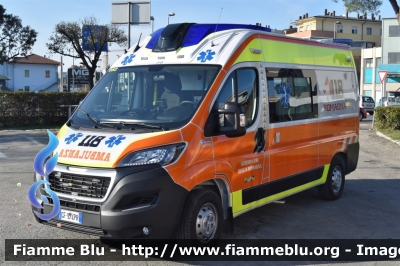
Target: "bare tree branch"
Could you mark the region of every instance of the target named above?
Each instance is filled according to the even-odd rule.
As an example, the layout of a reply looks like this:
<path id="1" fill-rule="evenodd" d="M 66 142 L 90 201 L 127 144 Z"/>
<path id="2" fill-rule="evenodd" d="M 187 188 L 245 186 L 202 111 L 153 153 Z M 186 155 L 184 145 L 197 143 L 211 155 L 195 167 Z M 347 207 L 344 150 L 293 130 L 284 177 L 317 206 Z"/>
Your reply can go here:
<path id="1" fill-rule="evenodd" d="M 100 25 L 97 19 L 93 17 L 86 17 L 82 20 L 78 22 L 61 22 L 56 25 L 53 34 L 49 39 L 49 43 L 45 43 L 50 52 L 59 54 L 82 60 L 82 64 L 88 69 L 89 76 L 93 77 L 102 52 L 109 42 L 115 42 L 121 45 L 126 45 L 127 41 L 127 37 L 123 31 L 118 29 L 115 25 Z M 83 33 L 83 29 L 89 31 L 88 36 L 90 38 L 84 38 Z M 94 86 L 92 77 L 89 80 L 91 89 Z M 83 50 L 83 47 L 90 47 L 90 50 Z"/>

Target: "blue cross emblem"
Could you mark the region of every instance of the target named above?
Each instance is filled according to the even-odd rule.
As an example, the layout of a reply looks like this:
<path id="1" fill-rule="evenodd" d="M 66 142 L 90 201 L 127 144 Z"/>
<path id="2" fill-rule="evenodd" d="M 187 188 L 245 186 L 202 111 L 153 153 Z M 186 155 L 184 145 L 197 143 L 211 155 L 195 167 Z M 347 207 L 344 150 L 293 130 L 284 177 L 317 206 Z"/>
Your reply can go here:
<path id="1" fill-rule="evenodd" d="M 284 82 L 283 82 L 280 87 L 279 89 L 281 97 L 280 100 L 281 104 L 285 105 L 284 106 L 284 108 L 288 108 L 289 106 L 290 94 L 291 90 L 289 86 Z"/>
<path id="2" fill-rule="evenodd" d="M 214 58 L 215 52 L 211 50 L 206 50 L 208 51 L 202 51 L 199 55 L 199 57 L 197 57 L 197 60 L 201 62 L 206 62 L 207 60 L 211 61 Z"/>

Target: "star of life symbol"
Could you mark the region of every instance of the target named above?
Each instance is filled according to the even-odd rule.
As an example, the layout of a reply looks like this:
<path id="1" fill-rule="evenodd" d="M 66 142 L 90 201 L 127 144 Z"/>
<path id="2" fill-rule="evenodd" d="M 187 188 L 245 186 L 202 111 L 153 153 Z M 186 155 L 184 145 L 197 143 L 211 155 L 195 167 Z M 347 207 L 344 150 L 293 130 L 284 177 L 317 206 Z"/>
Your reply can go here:
<path id="1" fill-rule="evenodd" d="M 211 61 L 214 58 L 215 52 L 211 50 L 206 50 L 208 51 L 202 51 L 199 55 L 199 57 L 197 57 L 197 60 L 201 62 L 206 62 L 207 60 Z"/>
<path id="2" fill-rule="evenodd" d="M 76 134 L 72 134 L 68 137 L 63 140 L 67 143 L 65 144 L 71 144 L 69 143 L 74 142 L 79 139 L 79 138 L 83 136 L 83 134 L 82 133 L 78 133 Z"/>
<path id="3" fill-rule="evenodd" d="M 131 63 L 135 57 L 135 55 L 133 54 L 130 55 L 125 57 L 121 63 L 121 64 L 126 65 L 127 63 Z"/>
<path id="4" fill-rule="evenodd" d="M 110 148 L 111 148 L 115 145 L 119 145 L 122 141 L 123 140 L 127 138 L 122 135 L 117 135 L 119 136 L 113 136 L 108 139 L 105 143 Z"/>
<path id="5" fill-rule="evenodd" d="M 283 82 L 280 87 L 279 89 L 281 97 L 280 100 L 281 104 L 285 105 L 284 106 L 284 108 L 288 108 L 289 107 L 290 93 L 291 91 L 289 86 L 284 82 Z"/>

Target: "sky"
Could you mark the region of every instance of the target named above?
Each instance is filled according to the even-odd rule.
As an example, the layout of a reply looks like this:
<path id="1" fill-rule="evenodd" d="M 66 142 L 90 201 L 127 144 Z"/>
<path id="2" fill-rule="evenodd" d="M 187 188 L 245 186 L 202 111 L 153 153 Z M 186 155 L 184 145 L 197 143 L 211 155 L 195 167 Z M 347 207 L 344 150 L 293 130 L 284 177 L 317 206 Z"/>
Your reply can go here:
<path id="1" fill-rule="evenodd" d="M 324 14 L 324 8 L 329 12 L 336 11 L 336 15 L 340 15 L 346 12 L 342 2 L 335 3 L 331 0 L 211 0 L 151 0 L 151 14 L 154 18 L 154 30 L 165 27 L 168 21 L 168 13 L 172 12 L 176 15 L 170 18 L 170 23 L 181 23 L 185 22 L 204 23 L 223 23 L 250 24 L 260 23 L 264 26 L 269 24 L 272 29 L 280 30 L 289 28 L 290 23 L 298 19 L 300 15 L 307 13 L 309 17 Z M 46 45 L 54 31 L 56 25 L 62 21 L 69 22 L 79 21 L 86 17 L 95 16 L 101 24 L 109 24 L 111 20 L 111 2 L 129 2 L 120 0 L 1 0 L 0 4 L 6 9 L 6 13 L 18 16 L 22 21 L 23 26 L 29 26 L 38 32 L 37 40 L 32 50 L 33 53 L 50 58 L 60 62 L 60 54 L 51 54 Z M 139 26 L 131 26 L 131 46 L 136 45 L 141 32 L 143 38 L 151 33 L 152 25 L 141 25 Z M 388 0 L 384 0 L 379 13 L 384 18 L 394 18 L 394 12 Z M 118 59 L 117 55 L 122 55 L 121 48 L 116 44 L 112 44 L 109 48 L 109 64 L 111 65 Z M 63 56 L 64 68 L 72 66 L 72 58 Z M 128 26 L 119 26 L 122 30 L 128 31 Z M 356 17 L 356 13 L 350 13 L 349 16 Z"/>

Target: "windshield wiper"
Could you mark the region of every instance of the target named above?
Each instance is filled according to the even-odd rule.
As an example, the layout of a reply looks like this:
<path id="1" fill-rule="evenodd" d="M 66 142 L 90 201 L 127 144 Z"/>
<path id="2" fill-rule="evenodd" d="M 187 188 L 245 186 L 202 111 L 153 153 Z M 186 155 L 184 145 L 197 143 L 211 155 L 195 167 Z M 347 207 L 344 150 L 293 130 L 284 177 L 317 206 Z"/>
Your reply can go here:
<path id="1" fill-rule="evenodd" d="M 99 121 L 98 121 L 90 115 L 84 111 L 82 109 L 78 108 L 79 111 L 86 115 L 89 119 L 90 120 L 97 125 L 103 127 L 103 126 L 105 127 L 114 128 L 114 129 L 117 127 L 109 125 L 102 123 Z"/>
<path id="2" fill-rule="evenodd" d="M 107 121 L 107 123 L 112 124 L 118 124 L 124 126 L 136 126 L 145 128 L 156 129 L 160 129 L 164 131 L 166 131 L 166 130 L 163 125 L 158 126 L 154 125 L 151 125 L 143 123 L 137 123 L 121 121 L 120 122 L 112 121 Z"/>

